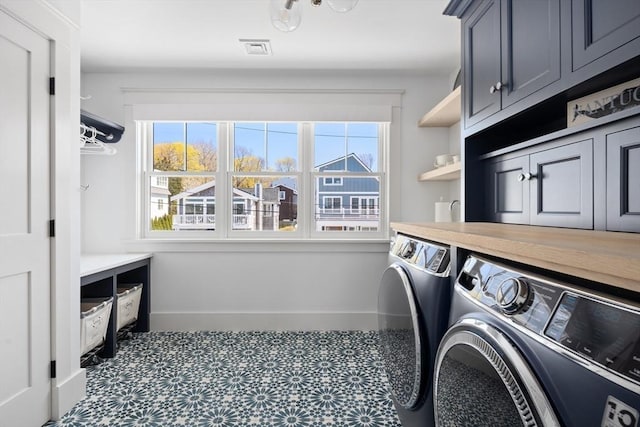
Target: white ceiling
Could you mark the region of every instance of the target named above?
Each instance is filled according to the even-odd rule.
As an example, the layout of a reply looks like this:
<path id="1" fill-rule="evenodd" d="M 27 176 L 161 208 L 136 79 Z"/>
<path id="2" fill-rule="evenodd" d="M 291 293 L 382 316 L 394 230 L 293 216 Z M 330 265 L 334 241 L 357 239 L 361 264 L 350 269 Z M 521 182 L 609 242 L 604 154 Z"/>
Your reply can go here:
<path id="1" fill-rule="evenodd" d="M 347 13 L 335 13 L 326 3 L 317 8 L 311 6 L 310 0 L 301 0 L 302 22 L 297 30 L 285 34 L 272 27 L 269 14 L 269 0 L 82 0 L 81 59 L 83 72 L 152 69 L 211 69 L 215 68 L 234 69 L 397 70 L 441 73 L 453 73 L 459 66 L 460 39 L 459 20 L 441 14 L 449 0 L 361 0 L 353 10 Z M 269 56 L 247 56 L 238 39 L 270 39 L 273 54 Z"/>

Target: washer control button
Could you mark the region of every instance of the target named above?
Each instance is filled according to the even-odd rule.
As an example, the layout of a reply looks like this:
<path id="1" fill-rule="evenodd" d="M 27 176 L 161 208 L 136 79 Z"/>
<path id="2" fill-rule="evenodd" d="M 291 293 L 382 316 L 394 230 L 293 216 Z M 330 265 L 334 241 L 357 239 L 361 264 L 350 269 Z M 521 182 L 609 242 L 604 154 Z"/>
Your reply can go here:
<path id="1" fill-rule="evenodd" d="M 499 284 L 495 298 L 498 305 L 504 314 L 515 314 L 525 306 L 527 302 L 529 294 L 529 286 L 522 278 L 507 278 Z"/>
<path id="2" fill-rule="evenodd" d="M 403 259 L 408 259 L 412 257 L 416 251 L 417 246 L 417 242 L 410 239 L 402 249 L 400 255 Z"/>

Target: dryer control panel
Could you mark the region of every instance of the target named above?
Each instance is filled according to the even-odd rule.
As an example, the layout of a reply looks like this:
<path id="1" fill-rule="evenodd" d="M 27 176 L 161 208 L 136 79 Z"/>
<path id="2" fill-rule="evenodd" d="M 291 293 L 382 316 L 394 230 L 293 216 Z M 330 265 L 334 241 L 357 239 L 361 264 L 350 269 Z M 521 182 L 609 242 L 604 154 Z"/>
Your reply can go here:
<path id="1" fill-rule="evenodd" d="M 450 261 L 449 248 L 430 242 L 420 239 L 400 234 L 398 234 L 395 238 L 391 245 L 390 254 L 400 258 L 407 263 L 421 269 L 433 274 L 444 275 L 449 275 Z"/>
<path id="2" fill-rule="evenodd" d="M 516 269 L 475 256 L 469 256 L 456 282 L 456 290 L 490 311 L 502 316 L 528 332 L 549 340 L 566 349 L 592 362 L 605 367 L 635 382 L 640 384 L 640 306 L 597 295 L 576 287 Z"/>

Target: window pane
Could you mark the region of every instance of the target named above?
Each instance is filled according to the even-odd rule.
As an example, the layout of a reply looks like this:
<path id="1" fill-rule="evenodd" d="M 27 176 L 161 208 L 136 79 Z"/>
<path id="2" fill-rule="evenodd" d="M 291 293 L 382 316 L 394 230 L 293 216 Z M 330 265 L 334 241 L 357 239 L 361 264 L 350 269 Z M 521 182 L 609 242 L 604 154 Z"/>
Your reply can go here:
<path id="1" fill-rule="evenodd" d="M 375 231 L 379 229 L 380 213 L 379 207 L 380 187 L 379 178 L 374 176 L 366 177 L 343 176 L 331 178 L 339 178 L 343 186 L 325 185 L 325 177 L 317 177 L 315 181 L 315 219 L 317 231 Z"/>
<path id="2" fill-rule="evenodd" d="M 240 177 L 236 176 L 232 179 L 233 189 L 232 230 L 268 231 L 292 231 L 296 229 L 297 223 L 297 206 L 298 202 L 297 181 L 296 177 Z"/>
<path id="3" fill-rule="evenodd" d="M 315 168 L 319 171 L 332 170 L 339 171 L 362 172 L 379 171 L 378 158 L 378 125 L 374 123 L 318 123 L 314 125 Z"/>
<path id="4" fill-rule="evenodd" d="M 360 163 L 348 162 L 348 170 L 352 172 L 360 172 L 364 166 L 366 172 L 372 171 L 375 172 L 379 171 L 378 160 L 378 125 L 374 123 L 349 123 L 348 127 L 347 152 L 355 154 Z"/>
<path id="5" fill-rule="evenodd" d="M 267 126 L 267 166 L 269 170 L 281 172 L 292 172 L 298 170 L 298 132 L 296 123 L 269 123 Z"/>
<path id="6" fill-rule="evenodd" d="M 157 171 L 206 171 L 210 172 L 217 171 L 217 123 L 197 122 L 192 123 L 176 122 L 154 122 L 153 127 L 153 169 Z"/>
<path id="7" fill-rule="evenodd" d="M 217 140 L 217 127 L 216 123 L 202 122 L 186 123 L 187 159 L 187 171 L 201 171 L 214 172 L 218 170 L 217 164 L 218 162 L 217 149 L 218 145 Z"/>
<path id="8" fill-rule="evenodd" d="M 316 170 L 335 170 L 342 171 L 347 169 L 344 162 L 346 154 L 346 142 L 345 135 L 346 131 L 344 123 L 316 123 L 314 127 L 314 142 L 315 154 L 314 163 Z"/>
<path id="9" fill-rule="evenodd" d="M 234 170 L 247 172 L 264 171 L 272 171 L 289 172 L 298 170 L 298 135 L 296 123 L 235 123 L 234 128 Z"/>
<path id="10" fill-rule="evenodd" d="M 153 125 L 153 169 L 160 171 L 180 171 L 185 169 L 185 162 L 184 123 L 155 122 Z"/>
<path id="11" fill-rule="evenodd" d="M 210 177 L 152 177 L 150 189 L 150 208 L 149 212 L 152 230 L 215 230 L 215 180 Z"/>
<path id="12" fill-rule="evenodd" d="M 380 221 L 380 192 L 386 181 L 380 157 L 388 128 L 378 123 L 332 122 L 311 123 L 271 122 L 217 122 L 178 121 L 145 123 L 153 129 L 145 134 L 150 138 L 144 142 L 147 152 L 153 149 L 143 174 L 149 185 L 148 198 L 141 200 L 142 212 L 148 212 L 149 230 L 179 231 L 174 236 L 194 235 L 190 230 L 217 230 L 209 235 L 224 238 L 241 234 L 248 237 L 268 237 L 271 232 L 297 230 L 298 189 L 304 188 L 314 192 L 308 196 L 312 203 L 305 218 L 300 218 L 301 228 L 291 237 L 308 237 L 329 231 L 354 232 L 376 232 L 362 237 L 375 237 L 385 228 Z M 311 130 L 311 159 L 302 157 L 302 128 Z M 224 221 L 216 221 L 216 196 L 221 197 Z M 225 184 L 216 194 L 216 179 L 217 173 L 223 173 Z M 220 150 L 230 156 L 223 161 L 219 161 Z M 219 132 L 222 126 L 230 132 Z"/>

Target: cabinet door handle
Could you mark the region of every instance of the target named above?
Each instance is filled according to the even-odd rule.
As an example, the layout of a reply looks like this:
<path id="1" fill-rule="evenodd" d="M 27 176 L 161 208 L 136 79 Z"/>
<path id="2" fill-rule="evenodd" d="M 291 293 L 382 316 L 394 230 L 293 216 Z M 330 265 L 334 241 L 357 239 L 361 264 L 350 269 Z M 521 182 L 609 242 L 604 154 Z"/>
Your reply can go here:
<path id="1" fill-rule="evenodd" d="M 505 86 L 505 84 L 499 81 L 496 84 L 491 86 L 489 90 L 490 94 L 494 94 L 494 93 L 502 90 Z"/>
<path id="2" fill-rule="evenodd" d="M 526 173 L 521 173 L 517 176 L 517 180 L 520 182 L 522 182 L 526 180 L 531 180 L 531 179 L 536 177 L 535 174 L 532 174 L 528 172 Z"/>

